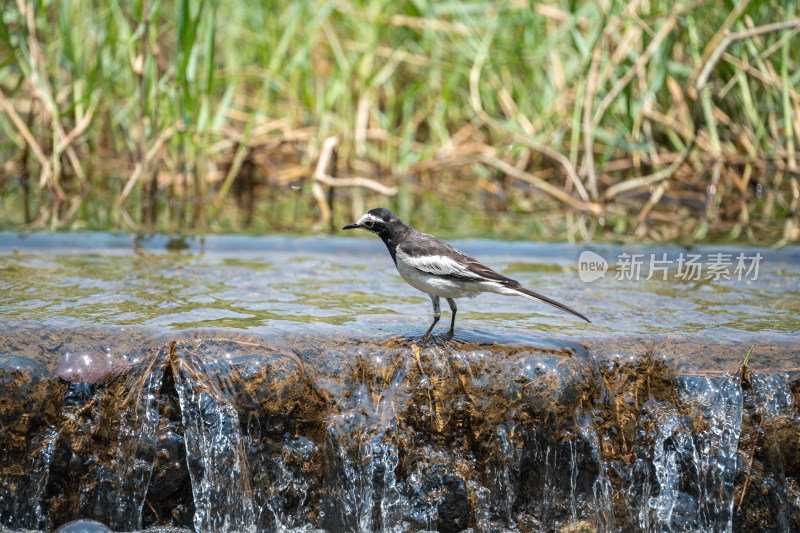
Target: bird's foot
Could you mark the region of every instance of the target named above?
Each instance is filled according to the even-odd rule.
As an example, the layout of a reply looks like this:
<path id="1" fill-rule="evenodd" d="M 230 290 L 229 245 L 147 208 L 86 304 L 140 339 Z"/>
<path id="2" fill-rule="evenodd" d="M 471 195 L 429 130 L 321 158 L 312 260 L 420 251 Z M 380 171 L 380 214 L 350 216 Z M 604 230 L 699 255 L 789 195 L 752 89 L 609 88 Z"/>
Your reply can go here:
<path id="1" fill-rule="evenodd" d="M 420 346 L 434 345 L 438 346 L 441 345 L 445 345 L 452 341 L 454 337 L 454 332 L 451 330 L 446 333 L 437 335 L 436 335 L 429 332 L 418 338 L 418 342 Z"/>
<path id="2" fill-rule="evenodd" d="M 435 342 L 435 337 L 429 333 L 427 333 L 420 337 L 418 341 L 421 345 L 425 345 L 429 344 L 432 340 Z"/>

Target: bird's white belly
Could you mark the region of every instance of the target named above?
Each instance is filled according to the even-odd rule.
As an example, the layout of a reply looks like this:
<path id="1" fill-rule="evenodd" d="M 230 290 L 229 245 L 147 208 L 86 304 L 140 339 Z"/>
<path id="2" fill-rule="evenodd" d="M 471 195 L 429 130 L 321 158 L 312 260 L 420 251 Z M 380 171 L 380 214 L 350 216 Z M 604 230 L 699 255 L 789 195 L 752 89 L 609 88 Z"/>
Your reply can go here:
<path id="1" fill-rule="evenodd" d="M 447 279 L 420 271 L 412 266 L 408 265 L 401 261 L 397 261 L 397 268 L 399 273 L 408 284 L 423 292 L 444 298 L 452 298 L 473 297 L 487 289 L 480 287 L 480 282 L 464 281 Z"/>

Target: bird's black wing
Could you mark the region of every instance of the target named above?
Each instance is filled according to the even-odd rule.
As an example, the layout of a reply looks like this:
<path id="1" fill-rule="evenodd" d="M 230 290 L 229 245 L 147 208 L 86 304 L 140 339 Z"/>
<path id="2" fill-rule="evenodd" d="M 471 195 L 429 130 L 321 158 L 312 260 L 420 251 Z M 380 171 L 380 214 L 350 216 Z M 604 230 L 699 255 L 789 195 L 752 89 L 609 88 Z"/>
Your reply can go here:
<path id="1" fill-rule="evenodd" d="M 414 239 L 409 239 L 401 244 L 398 249 L 407 256 L 407 260 L 418 270 L 446 278 L 461 280 L 478 281 L 493 281 L 512 286 L 519 283 L 496 272 L 476 259 L 468 255 L 449 244 L 439 240 L 428 234 L 418 233 Z"/>

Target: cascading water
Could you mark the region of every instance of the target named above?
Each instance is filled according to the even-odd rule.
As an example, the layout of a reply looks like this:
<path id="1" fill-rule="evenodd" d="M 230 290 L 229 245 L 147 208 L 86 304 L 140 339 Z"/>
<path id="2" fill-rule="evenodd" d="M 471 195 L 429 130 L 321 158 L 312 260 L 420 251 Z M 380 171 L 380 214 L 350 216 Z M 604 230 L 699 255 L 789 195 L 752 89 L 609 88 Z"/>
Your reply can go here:
<path id="1" fill-rule="evenodd" d="M 604 459 L 600 441 L 590 413 L 583 410 L 577 410 L 575 420 L 582 439 L 586 446 L 586 452 L 598 466 L 598 472 L 592 487 L 592 501 L 590 506 L 594 511 L 593 521 L 598 530 L 609 531 L 616 531 L 612 499 L 613 495 L 613 489 L 608 475 L 606 463 Z"/>
<path id="2" fill-rule="evenodd" d="M 577 530 L 606 531 L 736 531 L 756 524 L 768 512 L 776 531 L 790 531 L 800 522 L 797 441 L 800 432 L 794 398 L 797 381 L 785 374 L 677 376 L 665 364 L 646 358 L 619 365 L 615 359 L 590 365 L 585 354 L 571 356 L 452 342 L 421 350 L 408 342 L 316 344 L 313 349 L 278 345 L 265 338 L 198 332 L 145 349 L 127 373 L 98 383 L 43 379 L 31 371 L 1 370 L 6 391 L 16 389 L 38 403 L 21 405 L 17 425 L 3 421 L 4 465 L 0 479 L 0 516 L 7 527 L 50 528 L 71 518 L 94 518 L 118 529 L 137 529 L 158 524 L 190 527 L 197 531 L 346 531 L 394 533 L 417 531 L 478 532 Z M 28 469 L 15 474 L 12 462 Z"/>
<path id="3" fill-rule="evenodd" d="M 638 515 L 640 528 L 645 531 L 730 531 L 732 527 L 734 477 L 737 469 L 737 449 L 741 426 L 742 398 L 740 385 L 734 375 L 718 378 L 678 378 L 675 403 L 650 401 L 645 404 L 640 425 L 642 429 L 636 446 L 640 453 L 634 471 L 636 490 L 640 491 Z"/>
<path id="4" fill-rule="evenodd" d="M 737 453 L 742 424 L 742 391 L 739 376 L 728 374 L 718 378 L 682 378 L 678 379 L 677 402 L 682 412 L 692 420 L 693 454 L 692 460 L 698 493 L 695 497 L 697 513 L 697 531 L 731 531 L 733 526 L 734 487 L 737 464 Z"/>
<path id="5" fill-rule="evenodd" d="M 220 380 L 213 380 L 214 376 L 203 360 L 186 353 L 183 357 L 172 359 L 176 388 L 180 402 L 188 468 L 191 478 L 195 509 L 193 524 L 196 531 L 255 531 L 254 512 L 240 421 L 237 410 L 226 391 L 218 388 Z"/>
<path id="6" fill-rule="evenodd" d="M 745 414 L 750 424 L 742 438 L 744 442 L 744 453 L 740 453 L 740 464 L 745 473 L 745 483 L 763 476 L 765 481 L 758 488 L 750 487 L 745 494 L 736 500 L 736 509 L 756 509 L 767 505 L 771 510 L 770 529 L 778 531 L 797 531 L 800 525 L 796 510 L 800 504 L 800 490 L 797 479 L 800 468 L 800 434 L 797 430 L 798 420 L 795 396 L 798 387 L 796 381 L 789 381 L 787 374 L 754 374 L 744 384 L 744 398 Z"/>

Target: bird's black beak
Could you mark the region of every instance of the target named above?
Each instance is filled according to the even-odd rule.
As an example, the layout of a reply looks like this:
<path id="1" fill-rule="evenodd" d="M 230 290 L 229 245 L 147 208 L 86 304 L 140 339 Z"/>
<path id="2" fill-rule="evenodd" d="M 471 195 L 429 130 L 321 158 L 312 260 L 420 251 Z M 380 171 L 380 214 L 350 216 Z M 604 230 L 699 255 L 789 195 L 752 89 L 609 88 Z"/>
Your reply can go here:
<path id="1" fill-rule="evenodd" d="M 347 225 L 342 228 L 344 230 L 360 228 L 361 226 L 357 223 L 352 223 L 348 225 Z"/>

